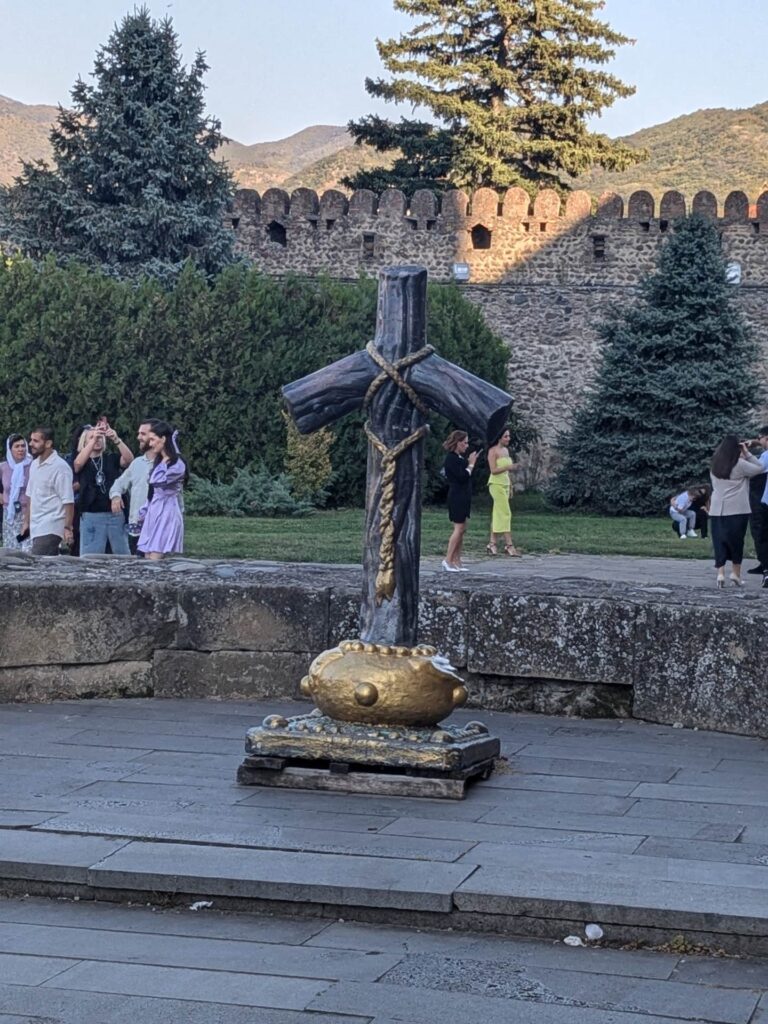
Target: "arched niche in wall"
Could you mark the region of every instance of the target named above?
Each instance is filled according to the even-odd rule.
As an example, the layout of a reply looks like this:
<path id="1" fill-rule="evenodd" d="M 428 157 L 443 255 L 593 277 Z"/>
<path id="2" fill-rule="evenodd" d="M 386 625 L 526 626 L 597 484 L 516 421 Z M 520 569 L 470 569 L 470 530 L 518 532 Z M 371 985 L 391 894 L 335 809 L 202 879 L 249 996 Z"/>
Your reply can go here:
<path id="1" fill-rule="evenodd" d="M 287 247 L 287 234 L 285 226 L 278 221 L 272 220 L 267 224 L 266 228 L 268 240 L 283 247 Z"/>
<path id="2" fill-rule="evenodd" d="M 647 222 L 654 218 L 655 210 L 655 205 L 653 197 L 647 190 L 639 190 L 632 193 L 628 200 L 627 209 L 627 218 L 633 220 Z"/>
<path id="3" fill-rule="evenodd" d="M 707 190 L 703 190 L 696 193 L 692 201 L 692 214 L 716 220 L 718 216 L 718 209 L 717 200 L 713 193 Z"/>
<path id="4" fill-rule="evenodd" d="M 745 193 L 737 190 L 732 192 L 726 197 L 724 205 L 724 217 L 725 221 L 730 223 L 745 222 L 749 219 L 749 200 Z"/>
<path id="5" fill-rule="evenodd" d="M 491 249 L 492 231 L 483 224 L 477 223 L 472 228 L 470 233 L 472 248 L 476 250 Z"/>
<path id="6" fill-rule="evenodd" d="M 597 204 L 596 216 L 601 219 L 607 220 L 612 219 L 619 219 L 623 218 L 624 210 L 624 203 L 622 198 L 619 194 L 609 191 L 603 193 L 599 198 Z"/>

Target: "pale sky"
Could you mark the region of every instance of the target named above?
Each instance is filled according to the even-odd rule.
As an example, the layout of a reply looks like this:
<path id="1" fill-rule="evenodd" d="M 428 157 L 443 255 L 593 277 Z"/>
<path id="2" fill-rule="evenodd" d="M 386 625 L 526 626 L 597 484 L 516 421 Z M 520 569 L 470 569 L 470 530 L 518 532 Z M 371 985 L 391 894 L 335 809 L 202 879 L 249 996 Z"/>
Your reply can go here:
<path id="1" fill-rule="evenodd" d="M 208 111 L 221 119 L 225 135 L 245 143 L 280 139 L 312 124 L 341 124 L 370 112 L 411 116 L 411 109 L 375 103 L 364 91 L 364 78 L 383 74 L 375 47 L 375 37 L 388 38 L 413 26 L 413 20 L 395 12 L 389 0 L 161 0 L 147 4 L 156 19 L 170 14 L 181 41 L 184 61 L 189 63 L 198 49 L 204 50 L 211 69 L 206 76 Z M 621 135 L 706 107 L 746 107 L 768 100 L 765 78 L 764 20 L 766 0 L 606 0 L 602 16 L 613 28 L 637 39 L 635 46 L 622 48 L 609 70 L 637 88 L 636 95 L 611 107 L 595 126 L 612 136 Z M 135 5 L 127 0 L 0 0 L 0 94 L 27 103 L 67 104 L 74 80 L 91 72 L 96 48 L 106 41 L 116 22 Z"/>

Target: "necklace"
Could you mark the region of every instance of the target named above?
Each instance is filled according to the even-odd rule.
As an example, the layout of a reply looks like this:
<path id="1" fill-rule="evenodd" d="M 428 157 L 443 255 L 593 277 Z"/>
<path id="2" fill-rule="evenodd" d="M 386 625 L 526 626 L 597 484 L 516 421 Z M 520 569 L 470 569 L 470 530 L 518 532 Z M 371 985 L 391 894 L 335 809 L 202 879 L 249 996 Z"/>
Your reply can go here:
<path id="1" fill-rule="evenodd" d="M 103 454 L 95 458 L 91 455 L 91 461 L 95 470 L 95 481 L 97 488 L 103 492 L 105 489 L 105 476 L 103 470 Z"/>

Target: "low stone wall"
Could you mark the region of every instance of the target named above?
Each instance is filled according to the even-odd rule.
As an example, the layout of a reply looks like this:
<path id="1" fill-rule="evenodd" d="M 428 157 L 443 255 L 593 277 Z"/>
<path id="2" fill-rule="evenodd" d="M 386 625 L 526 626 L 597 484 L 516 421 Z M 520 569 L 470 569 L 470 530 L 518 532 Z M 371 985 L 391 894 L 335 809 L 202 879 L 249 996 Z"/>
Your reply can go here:
<path id="1" fill-rule="evenodd" d="M 36 559 L 5 555 L 0 560 L 0 701 L 35 701 L 75 697 L 129 696 L 240 698 L 299 698 L 298 685 L 312 658 L 341 639 L 356 636 L 361 571 L 354 567 L 176 560 L 157 564 L 125 559 Z M 426 572 L 423 577 L 420 607 L 421 641 L 436 645 L 466 677 L 473 706 L 491 710 L 547 712 L 588 716 L 631 716 L 654 721 L 768 737 L 768 684 L 765 663 L 768 646 L 768 602 L 728 593 L 634 586 L 588 580 L 454 576 Z"/>

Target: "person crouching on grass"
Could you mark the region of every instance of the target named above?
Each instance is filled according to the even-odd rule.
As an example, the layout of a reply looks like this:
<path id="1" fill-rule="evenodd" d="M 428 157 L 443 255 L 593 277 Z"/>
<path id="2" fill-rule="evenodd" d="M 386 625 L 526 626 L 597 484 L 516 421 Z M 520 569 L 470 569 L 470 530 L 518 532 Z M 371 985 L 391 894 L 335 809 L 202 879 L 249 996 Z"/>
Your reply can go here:
<path id="1" fill-rule="evenodd" d="M 689 489 L 676 496 L 669 497 L 669 515 L 676 524 L 678 528 L 680 539 L 693 538 L 698 537 L 695 531 L 696 511 L 690 507 L 693 501 L 698 495 L 698 491 Z"/>

